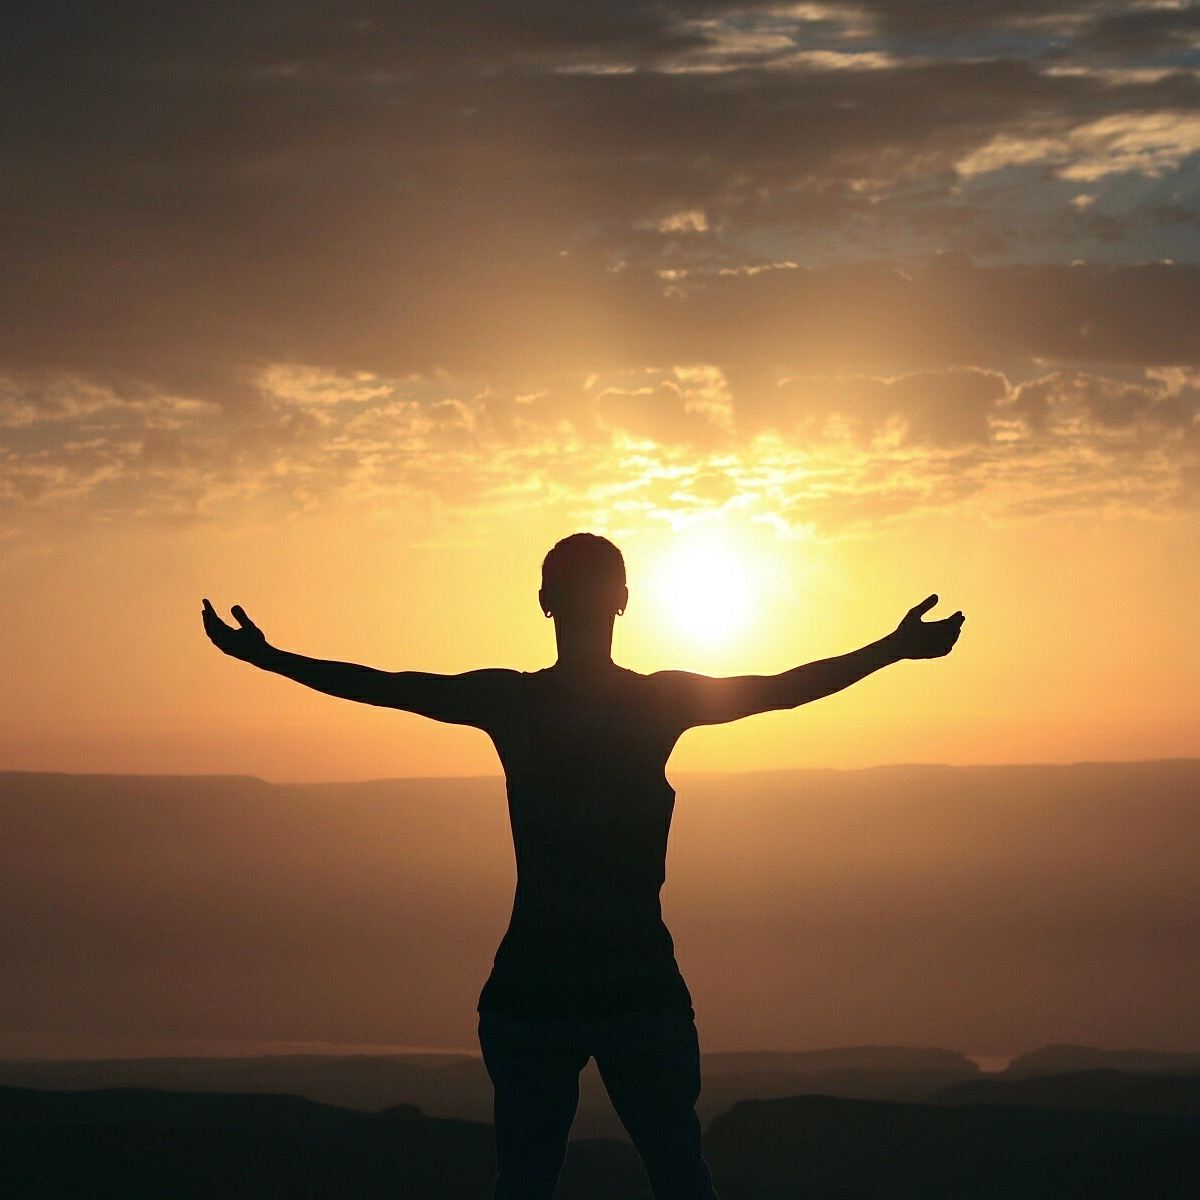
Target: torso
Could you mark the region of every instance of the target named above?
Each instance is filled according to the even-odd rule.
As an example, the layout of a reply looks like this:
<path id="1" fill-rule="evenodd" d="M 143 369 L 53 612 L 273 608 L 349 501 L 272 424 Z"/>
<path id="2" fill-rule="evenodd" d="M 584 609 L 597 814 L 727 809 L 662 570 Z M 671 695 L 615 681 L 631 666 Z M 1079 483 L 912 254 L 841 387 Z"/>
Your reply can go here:
<path id="1" fill-rule="evenodd" d="M 690 1011 L 691 1000 L 675 961 L 673 943 L 660 914 L 659 891 L 664 881 L 666 848 L 675 795 L 664 772 L 677 735 L 658 701 L 651 678 L 616 667 L 585 689 L 549 669 L 519 676 L 518 702 L 503 725 L 491 732 L 505 770 L 518 877 L 512 917 L 478 1006 L 521 1015 L 601 1015 L 645 1009 Z"/>

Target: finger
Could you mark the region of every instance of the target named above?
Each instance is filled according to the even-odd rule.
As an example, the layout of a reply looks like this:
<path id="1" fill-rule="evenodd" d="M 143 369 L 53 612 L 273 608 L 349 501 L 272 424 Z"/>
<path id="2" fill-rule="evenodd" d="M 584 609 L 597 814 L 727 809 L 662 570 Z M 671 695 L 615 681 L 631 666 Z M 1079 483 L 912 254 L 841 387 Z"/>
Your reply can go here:
<path id="1" fill-rule="evenodd" d="M 936 605 L 938 601 L 938 594 L 932 594 L 909 610 L 910 615 L 919 617 Z"/>
<path id="2" fill-rule="evenodd" d="M 256 630 L 257 626 L 252 622 L 240 605 L 234 605 L 231 610 L 232 614 L 243 629 L 252 630 Z"/>

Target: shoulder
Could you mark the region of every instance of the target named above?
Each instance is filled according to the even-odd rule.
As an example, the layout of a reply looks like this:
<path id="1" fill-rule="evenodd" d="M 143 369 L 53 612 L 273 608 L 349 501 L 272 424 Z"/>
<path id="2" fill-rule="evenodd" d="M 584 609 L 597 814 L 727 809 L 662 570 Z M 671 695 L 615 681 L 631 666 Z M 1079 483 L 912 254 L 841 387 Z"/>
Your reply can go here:
<path id="1" fill-rule="evenodd" d="M 450 693 L 455 696 L 473 712 L 490 715 L 508 708 L 521 696 L 525 675 L 520 671 L 504 668 L 483 668 L 469 671 L 456 675 L 445 677 Z"/>
<path id="2" fill-rule="evenodd" d="M 661 709 L 671 723 L 685 729 L 697 725 L 724 723 L 760 710 L 750 697 L 749 680 L 744 678 L 718 678 L 682 670 L 659 671 L 652 677 Z"/>
<path id="3" fill-rule="evenodd" d="M 675 696 L 684 695 L 702 685 L 707 677 L 695 673 L 682 670 L 661 670 L 643 677 L 653 691 L 664 696 Z"/>
<path id="4" fill-rule="evenodd" d="M 456 676 L 461 685 L 478 694 L 493 694 L 505 696 L 515 694 L 529 676 L 525 673 L 517 670 L 505 668 L 482 668 L 469 671 Z"/>
<path id="5" fill-rule="evenodd" d="M 674 715 L 690 696 L 694 695 L 704 677 L 683 670 L 661 670 L 649 674 L 637 675 L 637 690 L 644 698 L 646 703 L 661 713 Z"/>
<path id="6" fill-rule="evenodd" d="M 461 674 L 458 678 L 484 683 L 491 683 L 510 684 L 515 683 L 528 676 L 528 673 L 508 668 L 479 668 Z"/>
<path id="7" fill-rule="evenodd" d="M 525 676 L 521 671 L 503 668 L 481 668 L 450 677 L 452 688 L 447 706 L 456 714 L 452 719 L 493 732 L 503 727 L 511 718 L 511 714 L 520 707 Z"/>

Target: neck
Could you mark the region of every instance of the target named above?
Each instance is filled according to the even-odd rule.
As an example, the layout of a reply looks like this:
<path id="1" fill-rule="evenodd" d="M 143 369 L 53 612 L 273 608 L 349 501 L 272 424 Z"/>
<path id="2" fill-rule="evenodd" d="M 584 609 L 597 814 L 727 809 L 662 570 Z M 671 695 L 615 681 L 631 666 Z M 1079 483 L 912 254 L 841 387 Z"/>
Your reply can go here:
<path id="1" fill-rule="evenodd" d="M 610 615 L 605 620 L 582 622 L 563 622 L 556 616 L 554 621 L 557 650 L 556 668 L 574 674 L 590 674 L 599 673 L 612 668 L 611 647 L 614 618 Z"/>

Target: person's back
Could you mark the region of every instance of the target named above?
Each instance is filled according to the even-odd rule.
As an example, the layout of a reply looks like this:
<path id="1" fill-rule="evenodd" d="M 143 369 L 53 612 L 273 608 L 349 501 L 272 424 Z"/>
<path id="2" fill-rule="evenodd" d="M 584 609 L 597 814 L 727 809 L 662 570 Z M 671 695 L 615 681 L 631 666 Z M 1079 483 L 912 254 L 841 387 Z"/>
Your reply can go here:
<path id="1" fill-rule="evenodd" d="M 518 874 L 512 917 L 478 1007 L 520 1015 L 599 1016 L 634 1010 L 691 1012 L 691 999 L 675 961 L 673 942 L 662 920 L 659 893 L 665 877 L 666 848 L 675 794 L 665 776 L 665 764 L 679 732 L 672 726 L 655 679 L 615 666 L 601 677 L 573 684 L 552 668 L 522 676 L 510 721 L 492 734 L 504 767 Z"/>

